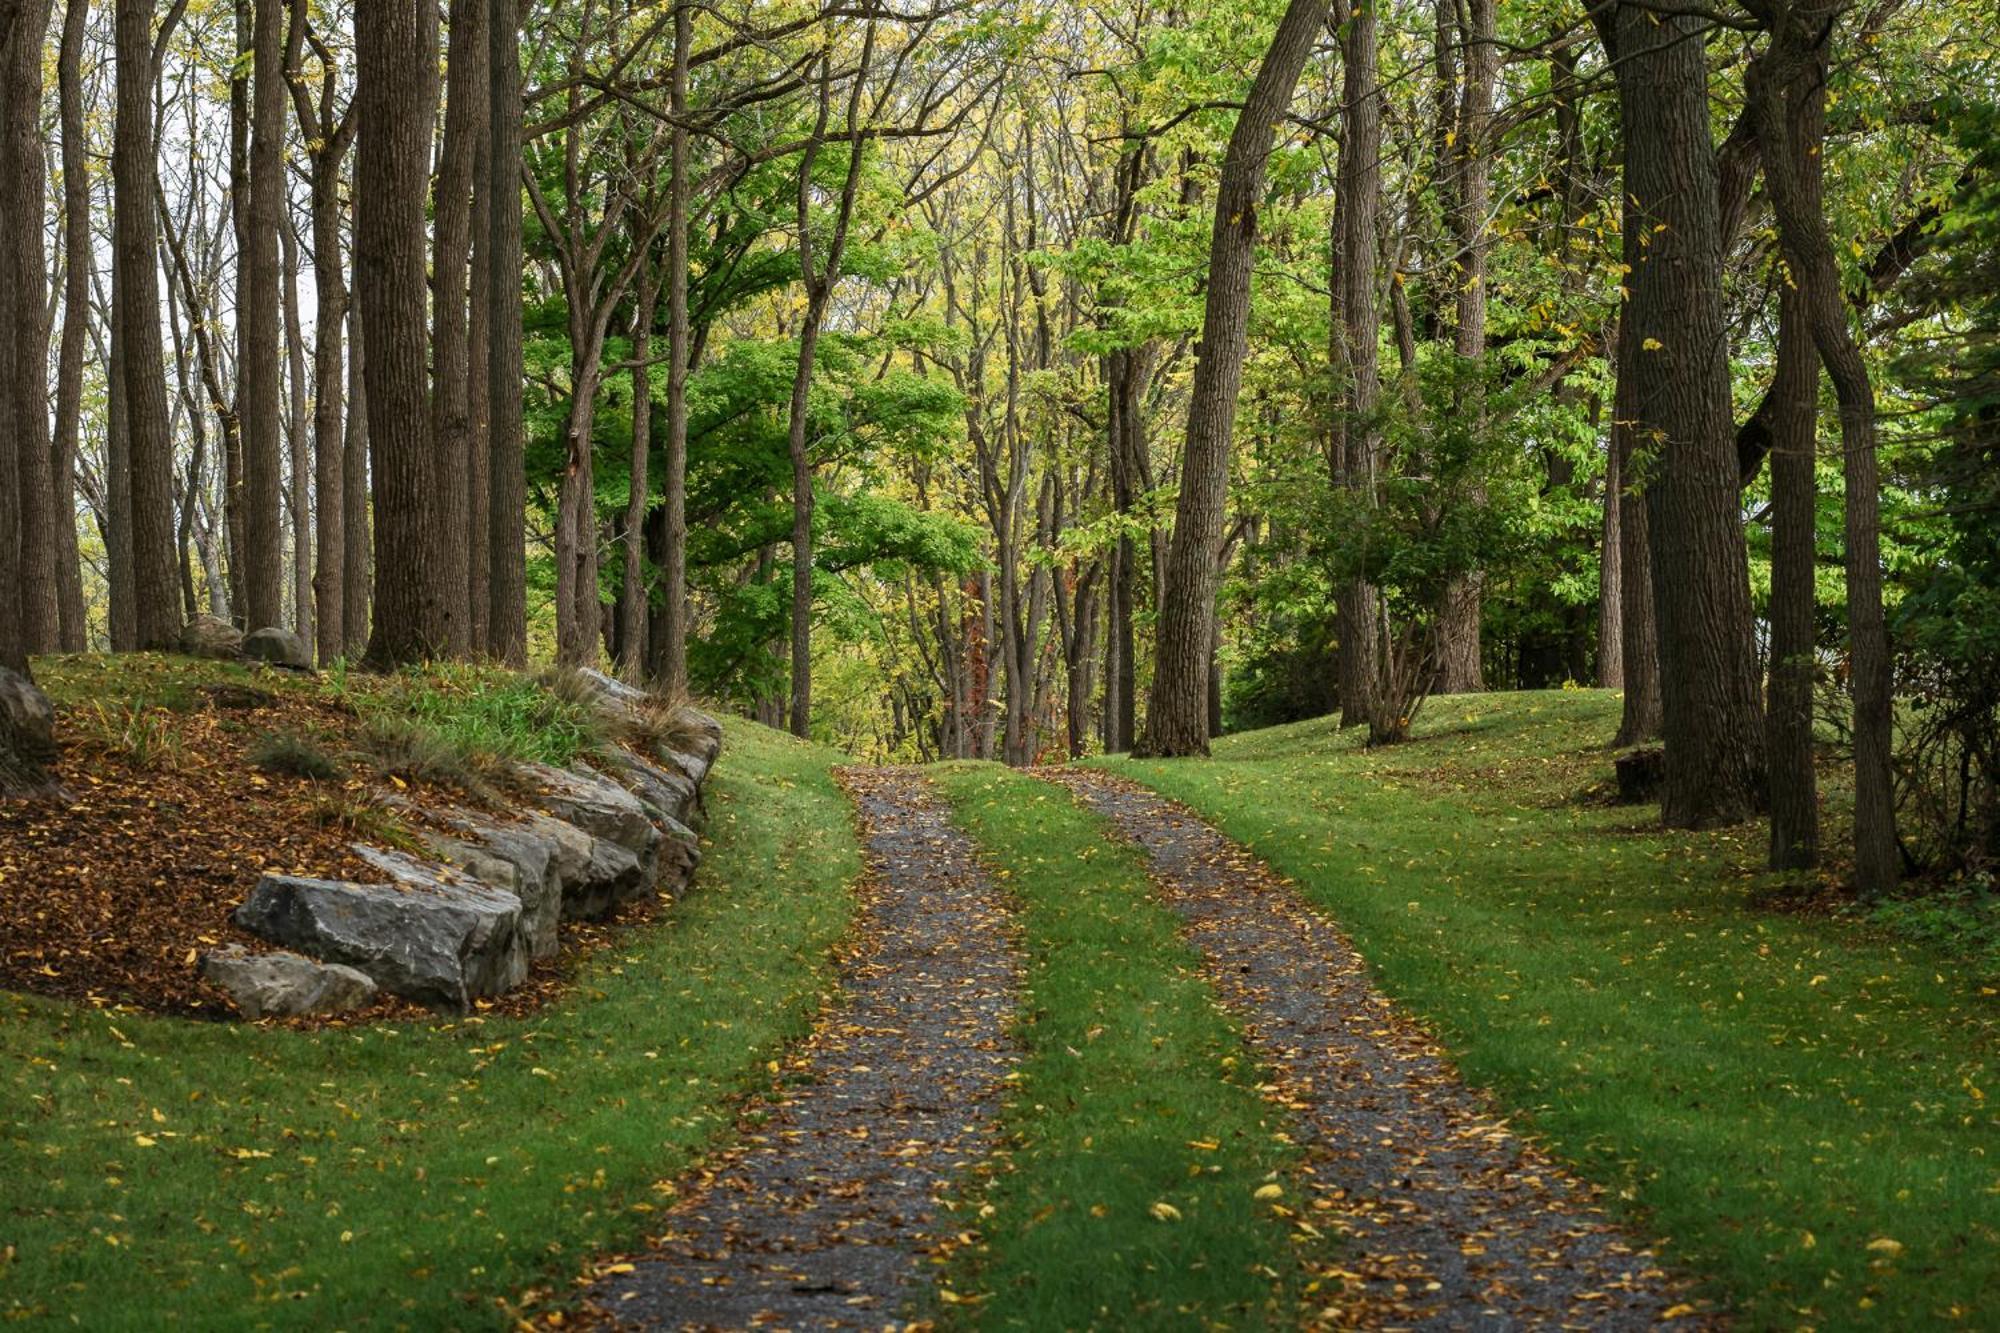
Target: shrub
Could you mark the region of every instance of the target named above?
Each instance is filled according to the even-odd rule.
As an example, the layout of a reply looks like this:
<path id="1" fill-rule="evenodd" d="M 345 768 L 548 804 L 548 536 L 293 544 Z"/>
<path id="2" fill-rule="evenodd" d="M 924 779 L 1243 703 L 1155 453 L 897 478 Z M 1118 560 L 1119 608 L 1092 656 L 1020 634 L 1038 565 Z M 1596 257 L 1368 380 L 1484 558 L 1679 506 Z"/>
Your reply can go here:
<path id="1" fill-rule="evenodd" d="M 342 774 L 339 764 L 312 740 L 291 731 L 276 731 L 261 735 L 246 749 L 246 759 L 254 767 L 266 772 L 292 776 L 314 781 L 325 781 L 337 778 Z"/>

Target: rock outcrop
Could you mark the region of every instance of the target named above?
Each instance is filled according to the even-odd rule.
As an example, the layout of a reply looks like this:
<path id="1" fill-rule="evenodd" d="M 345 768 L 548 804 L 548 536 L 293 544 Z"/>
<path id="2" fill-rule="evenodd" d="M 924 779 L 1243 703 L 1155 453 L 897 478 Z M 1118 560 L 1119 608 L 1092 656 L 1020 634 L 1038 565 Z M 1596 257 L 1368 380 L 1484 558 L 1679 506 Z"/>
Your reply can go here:
<path id="1" fill-rule="evenodd" d="M 205 659 L 230 660 L 242 655 L 244 635 L 240 629 L 226 621 L 204 613 L 189 620 L 180 632 L 178 641 L 181 651 L 188 655 Z"/>
<path id="2" fill-rule="evenodd" d="M 374 999 L 379 989 L 369 976 L 346 965 L 322 963 L 291 952 L 256 953 L 234 945 L 202 955 L 198 962 L 201 974 L 230 995 L 240 1013 L 249 1019 L 343 1012 L 363 1007 Z"/>
<path id="3" fill-rule="evenodd" d="M 54 733 L 54 709 L 48 698 L 29 678 L 8 668 L 0 668 L 0 795 L 28 795 L 45 793 L 52 789 L 47 770 L 58 754 Z"/>
<path id="4" fill-rule="evenodd" d="M 447 1010 L 463 1011 L 477 998 L 501 993 L 524 980 L 531 960 L 556 953 L 561 921 L 602 918 L 623 904 L 655 892 L 676 897 L 686 890 L 701 859 L 699 838 L 689 823 L 701 808 L 700 788 L 720 747 L 720 724 L 706 714 L 684 709 L 691 718 L 674 729 L 687 751 L 659 750 L 657 761 L 621 750 L 605 756 L 605 769 L 527 765 L 518 772 L 533 808 L 512 820 L 464 810 L 419 811 L 424 850 L 436 863 L 359 844 L 353 849 L 380 877 L 363 883 L 266 874 L 236 913 L 238 923 L 266 940 L 363 973 L 383 990 Z M 607 708 L 651 707 L 646 697 L 607 677 L 598 677 Z M 289 999 L 257 1000 L 260 1012 L 277 1014 Z M 246 968 L 218 962 L 221 976 L 240 977 Z"/>

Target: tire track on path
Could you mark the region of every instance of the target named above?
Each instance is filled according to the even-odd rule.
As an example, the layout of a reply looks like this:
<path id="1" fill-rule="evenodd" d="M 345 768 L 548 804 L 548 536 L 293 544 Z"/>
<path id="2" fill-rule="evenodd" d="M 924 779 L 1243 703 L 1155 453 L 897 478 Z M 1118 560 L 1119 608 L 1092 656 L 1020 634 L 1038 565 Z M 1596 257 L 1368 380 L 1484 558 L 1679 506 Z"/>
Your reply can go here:
<path id="1" fill-rule="evenodd" d="M 856 803 L 868 867 L 856 940 L 842 968 L 842 993 L 809 1039 L 786 1061 L 788 1074 L 804 1076 L 767 1103 L 770 1117 L 706 1169 L 664 1218 L 666 1229 L 652 1252 L 592 1289 L 592 1305 L 619 1324 L 647 1328 L 882 1328 L 917 1288 L 920 1264 L 945 1229 L 938 1202 L 959 1171 L 987 1157 L 1004 1078 L 1017 1058 L 1004 1029 L 1015 1009 L 1021 973 L 1003 900 L 927 780 L 912 769 L 844 769 L 835 775 Z"/>
<path id="2" fill-rule="evenodd" d="M 1182 916 L 1222 1002 L 1240 1018 L 1297 1121 L 1313 1202 L 1304 1219 L 1324 1227 L 1331 1218 L 1347 1238 L 1318 1295 L 1324 1319 L 1341 1327 L 1494 1330 L 1529 1328 L 1617 1329 L 1714 1326 L 1717 1320 L 1595 1205 L 1595 1191 L 1511 1132 L 1459 1078 L 1435 1043 L 1376 989 L 1362 959 L 1336 927 L 1242 848 L 1172 801 L 1099 770 L 1064 768 L 1046 772 L 1144 851 L 1161 896 Z"/>

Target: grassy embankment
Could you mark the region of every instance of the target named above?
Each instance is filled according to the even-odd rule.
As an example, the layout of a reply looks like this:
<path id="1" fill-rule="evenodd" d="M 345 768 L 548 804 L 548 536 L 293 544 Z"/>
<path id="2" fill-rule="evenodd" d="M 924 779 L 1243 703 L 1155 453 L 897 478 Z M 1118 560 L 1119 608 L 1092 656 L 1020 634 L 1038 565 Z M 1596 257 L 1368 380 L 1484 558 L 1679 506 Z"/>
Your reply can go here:
<path id="1" fill-rule="evenodd" d="M 1300 1273 L 1288 1224 L 1277 1209 L 1299 1205 L 1300 1191 L 1286 1178 L 1292 1152 L 1280 1138 L 1285 1116 L 1259 1096 L 1255 1063 L 1197 971 L 1197 959 L 1177 936 L 1178 918 L 1150 897 L 1142 862 L 1062 788 L 990 765 L 951 765 L 936 774 L 959 823 L 978 840 L 1017 908 L 1027 971 L 1023 1008 L 1014 1030 L 1026 1051 L 1003 1115 L 1004 1148 L 986 1185 L 969 1192 L 980 1241 L 957 1252 L 943 1279 L 951 1296 L 971 1300 L 939 1307 L 953 1323 L 1023 1328 L 1289 1326 Z"/>
<path id="2" fill-rule="evenodd" d="M 1996 1122 L 1994 981 L 1960 958 L 1859 923 L 1778 910 L 1758 870 L 1764 848 L 1761 825 L 1695 835 L 1649 828 L 1656 810 L 1612 807 L 1579 794 L 1610 777 L 1603 742 L 1616 727 L 1615 697 L 1593 691 L 1436 700 L 1411 745 L 1372 753 L 1322 720 L 1222 739 L 1211 762 L 1113 762 L 1110 766 L 1196 808 L 1261 855 L 1348 930 L 1392 994 L 1434 1025 L 1470 1077 L 1628 1207 L 1675 1261 L 1711 1278 L 1752 1327 L 1972 1327 L 1991 1322 L 2000 1279 L 2000 1122 Z"/>
<path id="3" fill-rule="evenodd" d="M 830 974 L 830 948 L 849 920 L 847 884 L 859 867 L 848 807 L 827 774 L 833 754 L 739 721 L 710 783 L 707 856 L 693 891 L 660 920 L 633 929 L 584 963 L 561 1001 L 523 1018 L 478 1017 L 320 1031 L 165 1019 L 0 991 L 0 1318 L 44 1318 L 98 1328 L 310 1326 L 360 1328 L 507 1327 L 509 1298 L 540 1283 L 562 1288 L 595 1251 L 636 1242 L 667 1195 L 656 1188 L 729 1127 L 732 1096 L 758 1078 L 775 1047 L 806 1028 Z M 492 740 L 493 713 L 434 716 L 430 730 Z M 435 703 L 436 688 L 409 686 Z"/>

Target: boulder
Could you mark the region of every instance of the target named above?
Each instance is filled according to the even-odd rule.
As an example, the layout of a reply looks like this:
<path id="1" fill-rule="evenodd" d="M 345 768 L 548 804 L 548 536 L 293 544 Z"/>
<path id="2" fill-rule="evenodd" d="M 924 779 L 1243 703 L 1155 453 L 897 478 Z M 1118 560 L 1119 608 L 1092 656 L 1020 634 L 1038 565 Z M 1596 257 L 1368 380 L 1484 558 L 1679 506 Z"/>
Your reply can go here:
<path id="1" fill-rule="evenodd" d="M 565 870 L 575 875 L 588 865 L 590 837 L 558 821 L 538 816 L 535 823 L 505 824 L 462 813 L 451 820 L 463 837 L 432 833 L 424 838 L 429 851 L 485 883 L 514 893 L 522 903 L 521 928 L 531 958 L 550 957 L 557 951 Z"/>
<path id="2" fill-rule="evenodd" d="M 189 620 L 180 632 L 178 640 L 181 651 L 188 655 L 204 659 L 231 660 L 242 654 L 245 636 L 242 631 L 228 622 L 208 614 L 200 614 Z"/>
<path id="3" fill-rule="evenodd" d="M 1665 779 L 1666 755 L 1662 748 L 1650 747 L 1634 750 L 1619 756 L 1614 761 L 1618 790 L 1618 802 L 1624 804 L 1644 803 L 1656 799 Z"/>
<path id="4" fill-rule="evenodd" d="M 698 753 L 667 748 L 662 751 L 663 762 L 669 768 L 681 774 L 697 791 L 704 782 L 712 766 L 713 756 L 705 757 Z"/>
<path id="5" fill-rule="evenodd" d="M 45 792 L 49 787 L 47 768 L 55 761 L 58 753 L 54 735 L 54 709 L 48 698 L 27 676 L 0 666 L 0 794 Z"/>
<path id="6" fill-rule="evenodd" d="M 202 976 L 228 993 L 243 1016 L 252 1020 L 267 1016 L 286 1017 L 305 1014 L 341 1012 L 363 1007 L 375 998 L 378 988 L 371 978 L 350 966 L 322 963 L 291 952 L 254 953 L 237 944 L 201 955 L 198 966 Z"/>
<path id="7" fill-rule="evenodd" d="M 573 882 L 565 882 L 562 898 L 562 917 L 567 920 L 590 920 L 602 918 L 620 904 L 643 895 L 654 882 L 656 864 L 645 862 L 624 847 L 608 839 L 592 837 L 590 841 L 590 858 L 579 878 Z"/>
<path id="8" fill-rule="evenodd" d="M 600 773 L 580 765 L 566 770 L 538 764 L 525 766 L 524 773 L 540 789 L 535 800 L 544 810 L 598 838 L 608 840 L 633 853 L 648 869 L 661 839 L 639 798 Z"/>
<path id="9" fill-rule="evenodd" d="M 617 751 L 611 761 L 611 775 L 653 810 L 673 820 L 685 822 L 699 801 L 698 782 L 680 767 L 664 768 L 625 751 Z"/>
<path id="10" fill-rule="evenodd" d="M 444 1009 L 464 1011 L 474 998 L 504 992 L 526 977 L 529 945 L 521 926 L 522 904 L 517 895 L 396 853 L 357 845 L 353 850 L 384 876 L 388 883 L 357 883 L 265 874 L 235 915 L 237 923 L 261 938 L 364 971 L 384 990 Z"/>
<path id="11" fill-rule="evenodd" d="M 249 658 L 287 669 L 309 671 L 313 665 L 312 649 L 297 634 L 279 627 L 265 627 L 251 632 L 242 639 L 242 654 Z"/>
<path id="12" fill-rule="evenodd" d="M 701 860 L 700 840 L 692 829 L 669 816 L 662 816 L 661 828 L 664 836 L 658 857 L 653 886 L 677 898 L 686 891 Z"/>
<path id="13" fill-rule="evenodd" d="M 593 668 L 580 668 L 573 671 L 574 678 L 590 695 L 599 708 L 615 720 L 624 720 L 637 717 L 651 702 L 651 697 L 643 690 Z"/>

